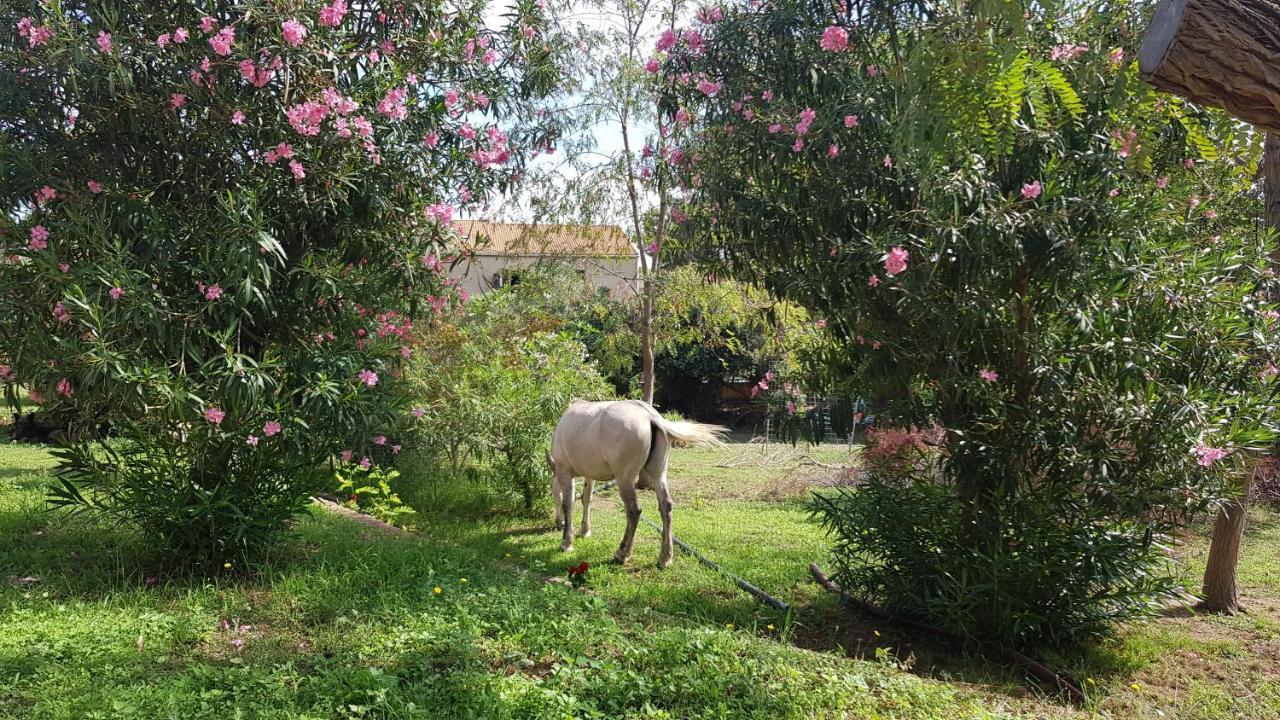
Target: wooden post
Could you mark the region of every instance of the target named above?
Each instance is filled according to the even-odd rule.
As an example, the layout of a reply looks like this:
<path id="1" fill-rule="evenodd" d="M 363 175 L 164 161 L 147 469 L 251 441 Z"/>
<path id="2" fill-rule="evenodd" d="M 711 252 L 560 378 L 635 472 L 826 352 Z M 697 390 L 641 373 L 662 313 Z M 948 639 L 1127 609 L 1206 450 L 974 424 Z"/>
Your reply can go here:
<path id="1" fill-rule="evenodd" d="M 1238 118 L 1264 129 L 1280 132 L 1280 0 L 1160 0 L 1139 52 L 1139 69 L 1143 78 L 1159 89 L 1179 95 L 1199 104 L 1220 107 Z"/>

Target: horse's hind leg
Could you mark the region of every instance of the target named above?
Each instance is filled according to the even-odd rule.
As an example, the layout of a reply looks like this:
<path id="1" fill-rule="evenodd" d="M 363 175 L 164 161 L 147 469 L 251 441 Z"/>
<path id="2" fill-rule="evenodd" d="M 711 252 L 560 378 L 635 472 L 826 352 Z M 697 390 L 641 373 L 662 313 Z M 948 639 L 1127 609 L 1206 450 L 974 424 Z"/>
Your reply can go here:
<path id="1" fill-rule="evenodd" d="M 617 479 L 619 494 L 624 504 L 627 517 L 627 525 L 623 539 L 614 557 L 615 561 L 624 565 L 631 555 L 635 533 L 641 515 L 641 511 L 636 495 L 635 482 L 636 474 L 628 476 L 622 476 Z"/>
<path id="2" fill-rule="evenodd" d="M 654 488 L 657 496 L 658 506 L 662 522 L 662 542 L 658 562 L 659 568 L 665 568 L 671 565 L 673 558 L 673 540 L 672 517 L 673 503 L 664 469 L 658 477 L 653 477 L 648 467 L 642 473 L 642 478 L 644 478 L 649 486 Z"/>
<path id="3" fill-rule="evenodd" d="M 590 507 L 594 481 L 590 479 L 584 479 L 582 500 L 583 508 L 581 527 L 577 535 L 579 537 L 585 538 L 591 536 Z"/>
<path id="4" fill-rule="evenodd" d="M 562 523 L 562 536 L 561 551 L 566 552 L 573 551 L 572 512 L 574 497 L 574 485 L 573 476 L 557 471 L 555 482 L 559 489 L 558 501 Z"/>

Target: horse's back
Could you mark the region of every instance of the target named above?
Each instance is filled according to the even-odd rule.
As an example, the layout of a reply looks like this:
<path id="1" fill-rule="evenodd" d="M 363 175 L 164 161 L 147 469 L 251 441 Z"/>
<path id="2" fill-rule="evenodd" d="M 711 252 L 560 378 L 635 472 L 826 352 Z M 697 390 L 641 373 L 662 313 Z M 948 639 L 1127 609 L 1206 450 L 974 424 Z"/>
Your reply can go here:
<path id="1" fill-rule="evenodd" d="M 646 405 L 637 401 L 594 401 L 574 400 L 562 416 L 554 432 L 551 453 L 556 463 L 573 469 L 575 475 L 597 479 L 610 479 L 639 460 L 641 466 L 648 453 L 651 440 L 651 417 Z"/>

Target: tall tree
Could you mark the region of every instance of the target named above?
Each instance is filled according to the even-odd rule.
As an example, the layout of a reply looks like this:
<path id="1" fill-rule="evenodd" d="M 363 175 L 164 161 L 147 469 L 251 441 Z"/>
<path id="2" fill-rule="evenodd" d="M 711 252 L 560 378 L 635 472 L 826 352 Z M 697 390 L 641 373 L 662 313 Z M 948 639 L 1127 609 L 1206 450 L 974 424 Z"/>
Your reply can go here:
<path id="1" fill-rule="evenodd" d="M 1247 523 L 1250 495 L 1258 473 L 1270 471 L 1270 464 L 1256 458 L 1243 474 L 1235 496 L 1226 499 L 1217 514 L 1204 576 L 1202 608 L 1209 611 L 1233 615 L 1242 610 L 1237 583 L 1237 571 L 1240 549 Z M 1266 224 L 1280 232 L 1280 136 L 1268 131 L 1265 136 L 1262 166 L 1263 192 Z M 1280 273 L 1280 246 L 1271 250 L 1270 265 L 1273 273 Z M 1273 294 L 1272 301 L 1278 300 Z"/>

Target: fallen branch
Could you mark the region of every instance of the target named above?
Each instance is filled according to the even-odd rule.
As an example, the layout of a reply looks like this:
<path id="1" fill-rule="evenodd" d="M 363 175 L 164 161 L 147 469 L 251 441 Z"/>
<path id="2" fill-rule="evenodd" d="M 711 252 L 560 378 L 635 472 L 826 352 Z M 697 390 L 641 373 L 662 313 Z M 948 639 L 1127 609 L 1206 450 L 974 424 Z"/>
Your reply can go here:
<path id="1" fill-rule="evenodd" d="M 950 631 L 911 619 L 893 615 L 883 609 L 847 594 L 824 573 L 816 563 L 810 563 L 809 568 L 816 582 L 825 589 L 837 595 L 842 602 L 864 613 L 892 623 L 963 642 L 967 639 Z M 1071 681 L 1031 658 L 997 642 L 979 641 L 979 645 L 988 652 L 1008 662 L 1021 667 L 1034 677 L 1044 683 L 1055 686 L 1066 692 L 1073 703 L 1081 705 L 1087 700 L 1084 692 Z"/>
<path id="2" fill-rule="evenodd" d="M 693 556 L 703 565 L 731 579 L 739 588 L 755 597 L 760 601 L 783 612 L 790 612 L 791 608 L 789 604 L 770 595 L 766 592 L 743 579 L 729 572 L 703 555 L 694 548 L 673 535 L 673 543 L 683 551 Z M 648 525 L 661 533 L 662 528 L 648 519 L 641 518 Z"/>

